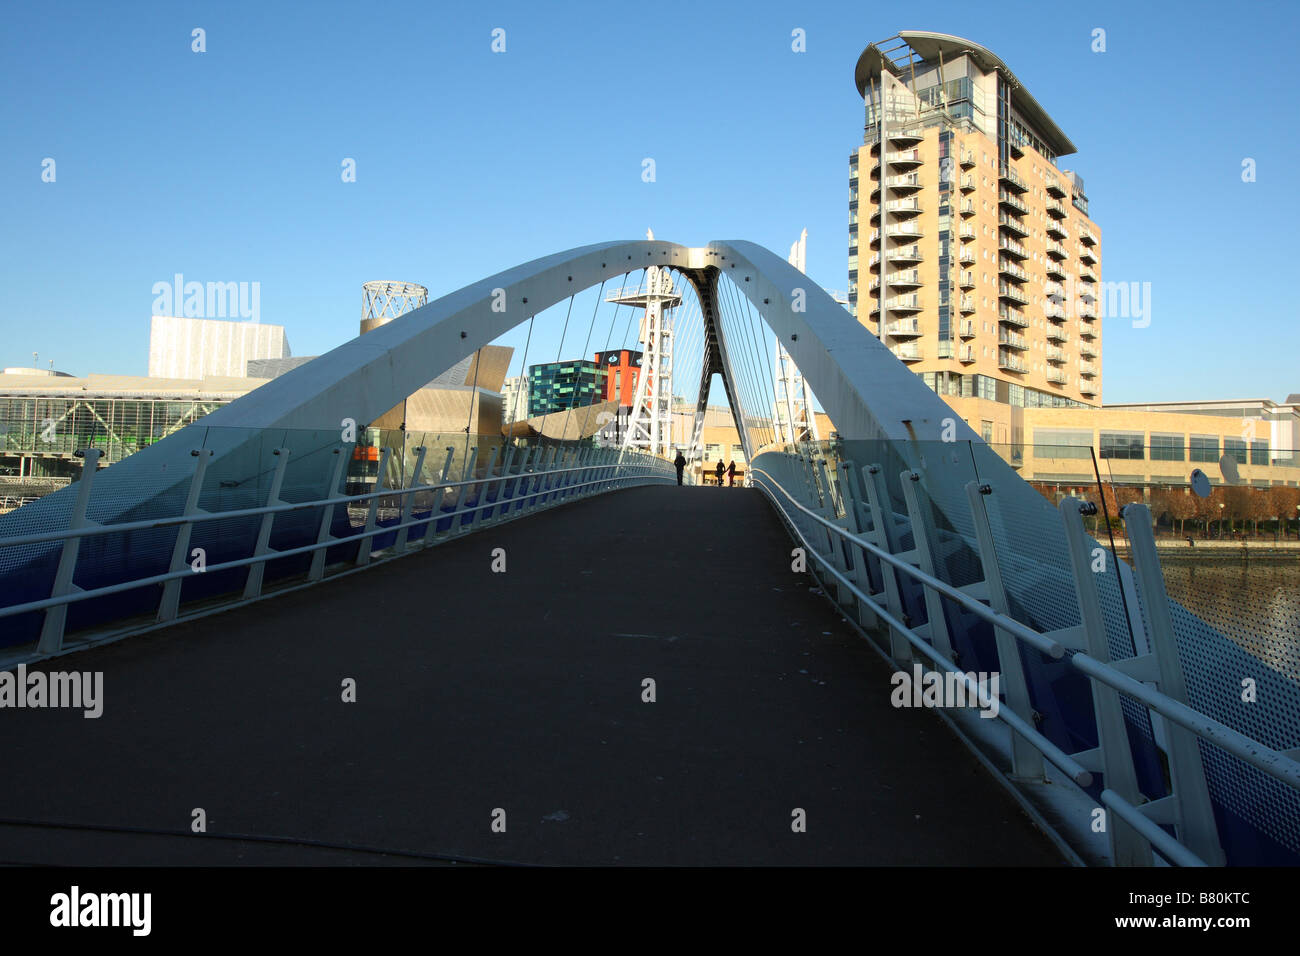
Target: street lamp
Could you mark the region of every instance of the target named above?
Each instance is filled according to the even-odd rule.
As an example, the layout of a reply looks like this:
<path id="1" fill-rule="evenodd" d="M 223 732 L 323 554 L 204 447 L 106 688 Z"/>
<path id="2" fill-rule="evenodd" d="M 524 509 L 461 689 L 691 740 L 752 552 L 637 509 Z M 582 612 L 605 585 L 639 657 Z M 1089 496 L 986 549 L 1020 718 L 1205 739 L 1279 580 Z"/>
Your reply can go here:
<path id="1" fill-rule="evenodd" d="M 1220 512 L 1220 534 L 1219 536 L 1222 540 L 1223 536 L 1222 522 L 1223 520 L 1223 512 L 1225 507 L 1225 503 L 1221 502 L 1218 505 Z"/>

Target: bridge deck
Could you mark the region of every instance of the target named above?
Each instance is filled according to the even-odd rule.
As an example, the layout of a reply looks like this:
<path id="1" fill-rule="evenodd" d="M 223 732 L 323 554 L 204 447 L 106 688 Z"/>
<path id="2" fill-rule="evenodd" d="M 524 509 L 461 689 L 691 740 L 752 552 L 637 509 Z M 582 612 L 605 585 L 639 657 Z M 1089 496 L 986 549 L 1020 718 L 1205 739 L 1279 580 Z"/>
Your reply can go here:
<path id="1" fill-rule="evenodd" d="M 366 573 L 47 663 L 48 670 L 104 671 L 104 714 L 95 721 L 68 710 L 0 710 L 0 817 L 188 832 L 193 807 L 206 810 L 210 834 L 256 834 L 486 859 L 555 864 L 1057 864 L 1055 850 L 931 712 L 890 708 L 888 669 L 790 567 L 790 541 L 765 500 L 755 491 L 654 487 L 617 492 L 492 529 Z M 408 859 L 287 844 L 6 825 L 0 826 L 0 861 L 62 863 L 384 863 Z M 339 700 L 343 678 L 357 680 L 357 703 Z M 792 808 L 807 812 L 807 833 L 791 832 Z M 506 833 L 489 830 L 494 807 L 506 810 Z M 506 549 L 507 571 L 492 573 L 491 550 Z M 642 703 L 642 679 L 656 680 L 657 702 Z"/>

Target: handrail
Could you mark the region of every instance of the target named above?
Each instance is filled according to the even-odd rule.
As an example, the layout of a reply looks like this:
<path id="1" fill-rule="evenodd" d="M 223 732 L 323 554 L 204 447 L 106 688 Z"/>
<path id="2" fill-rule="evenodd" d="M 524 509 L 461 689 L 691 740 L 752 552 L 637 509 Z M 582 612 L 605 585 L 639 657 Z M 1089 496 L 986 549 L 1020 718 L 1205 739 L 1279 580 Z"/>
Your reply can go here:
<path id="1" fill-rule="evenodd" d="M 1300 789 L 1300 763 L 1256 740 L 1132 678 L 1080 651 L 1069 657 L 1069 664 L 1087 676 L 1109 686 L 1293 788 Z M 1025 642 L 1058 658 L 1063 656 L 1064 647 L 1010 617 L 1000 614 L 981 602 L 817 514 L 793 498 L 771 474 L 751 464 L 751 473 L 764 475 L 799 510 L 823 526 L 962 605 L 982 618 Z M 875 604 L 847 580 L 846 584 L 859 598 Z"/>

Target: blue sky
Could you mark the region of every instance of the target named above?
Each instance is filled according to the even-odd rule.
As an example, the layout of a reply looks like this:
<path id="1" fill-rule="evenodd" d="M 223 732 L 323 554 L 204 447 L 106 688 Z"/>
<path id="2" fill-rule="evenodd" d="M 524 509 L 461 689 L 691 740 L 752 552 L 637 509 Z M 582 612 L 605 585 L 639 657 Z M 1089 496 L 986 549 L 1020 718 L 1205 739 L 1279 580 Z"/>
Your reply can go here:
<path id="1" fill-rule="evenodd" d="M 9 6 L 1 41 L 0 155 L 0 365 L 30 365 L 33 350 L 66 371 L 145 374 L 153 284 L 183 272 L 187 280 L 261 283 L 261 321 L 286 325 L 294 354 L 320 354 L 356 334 L 364 280 L 418 280 L 435 297 L 524 260 L 590 242 L 654 235 L 686 244 L 743 237 L 784 253 L 803 227 L 809 230 L 809 274 L 827 288 L 846 288 L 848 152 L 862 137 L 863 108 L 852 83 L 855 60 L 865 44 L 914 28 L 964 35 L 1000 54 L 1080 149 L 1060 164 L 1082 174 L 1103 236 L 1103 279 L 1151 283 L 1151 325 L 1137 330 L 1127 318 L 1105 322 L 1103 398 L 1109 402 L 1285 396 L 1300 389 L 1300 324 L 1289 286 L 1297 193 L 1292 172 L 1297 136 L 1284 86 L 1299 18 L 1295 4 L 1074 5 L 931 3 L 920 9 L 857 3 L 668 3 L 54 3 Z M 340 181 L 343 158 L 356 159 L 357 182 Z M 807 31 L 807 53 L 790 51 L 794 28 Z M 205 29 L 207 53 L 190 51 L 194 27 Z M 489 49 L 495 27 L 506 29 L 506 53 Z M 657 182 L 641 181 L 644 157 L 656 159 Z M 45 157 L 56 159 L 56 182 L 40 181 Z M 1257 182 L 1242 183 L 1241 163 L 1256 160 Z M 1091 51 L 1093 29 L 1106 30 L 1106 53 Z"/>

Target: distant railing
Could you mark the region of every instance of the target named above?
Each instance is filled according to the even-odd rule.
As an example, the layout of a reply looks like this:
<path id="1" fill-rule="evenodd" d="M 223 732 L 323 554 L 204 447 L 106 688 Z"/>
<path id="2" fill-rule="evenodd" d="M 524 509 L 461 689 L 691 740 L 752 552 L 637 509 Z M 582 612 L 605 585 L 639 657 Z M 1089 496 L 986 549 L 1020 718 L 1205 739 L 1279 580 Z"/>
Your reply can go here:
<path id="1" fill-rule="evenodd" d="M 512 447 L 499 468 L 497 447 L 482 476 L 476 474 L 477 448 L 470 448 L 461 473 L 474 477 L 447 481 L 456 451 L 448 446 L 439 481 L 421 483 L 427 449 L 419 446 L 409 487 L 384 488 L 391 449 L 381 449 L 376 490 L 358 495 L 333 494 L 312 500 L 291 502 L 280 499 L 291 449 L 275 449 L 276 464 L 264 505 L 218 511 L 203 510 L 198 506 L 211 449 L 192 449 L 194 463 L 183 510 L 171 516 L 103 524 L 88 520 L 99 451 L 84 451 L 85 466 L 66 527 L 0 537 L 0 551 L 34 545 L 63 545 L 48 597 L 0 607 L 0 624 L 21 614 L 45 613 L 36 649 L 9 648 L 4 659 L 33 660 L 63 653 L 66 618 L 69 605 L 162 584 L 155 623 L 180 620 L 181 582 L 196 575 L 248 568 L 243 593 L 226 595 L 222 603 L 233 606 L 261 598 L 267 562 L 294 556 L 311 555 L 307 584 L 326 578 L 326 550 L 355 542 L 357 550 L 352 570 L 390 560 L 495 523 L 511 520 L 558 504 L 623 487 L 676 479 L 670 462 L 641 453 L 591 447 L 526 447 L 516 464 Z M 73 584 L 81 543 L 95 537 L 177 528 L 168 571 L 83 589 Z M 191 565 L 191 533 L 207 523 L 260 517 L 257 535 L 247 541 L 247 556 L 200 566 Z M 322 511 L 314 541 L 288 548 L 271 548 L 271 535 L 276 517 L 316 509 Z M 342 535 L 331 534 L 337 509 L 365 508 L 364 526 Z M 334 451 L 330 489 L 340 489 L 353 446 L 341 443 Z M 423 493 L 435 498 L 426 516 L 413 516 L 414 496 Z M 396 523 L 380 524 L 381 500 L 397 515 Z M 379 535 L 396 534 L 391 545 L 372 549 L 372 541 Z M 78 648 L 96 643 L 94 636 L 78 640 Z"/>

